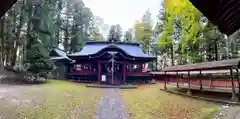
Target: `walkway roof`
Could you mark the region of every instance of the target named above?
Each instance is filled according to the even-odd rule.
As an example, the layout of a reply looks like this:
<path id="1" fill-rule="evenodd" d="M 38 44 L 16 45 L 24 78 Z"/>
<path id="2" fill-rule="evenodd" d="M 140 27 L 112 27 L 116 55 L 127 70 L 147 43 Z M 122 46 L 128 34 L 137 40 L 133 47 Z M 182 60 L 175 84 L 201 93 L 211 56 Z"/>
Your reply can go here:
<path id="1" fill-rule="evenodd" d="M 230 70 L 226 69 L 221 69 L 223 70 L 207 70 L 201 71 L 201 74 L 230 74 Z M 162 71 L 160 72 L 155 71 L 157 72 L 150 72 L 150 74 L 157 75 L 166 75 L 164 74 L 169 75 L 173 75 L 182 74 L 187 75 L 188 73 L 188 71 L 173 72 L 166 72 L 166 73 Z M 200 74 L 200 71 L 190 71 L 190 74 L 196 74 L 196 75 Z M 233 72 L 236 72 L 234 69 Z"/>
<path id="2" fill-rule="evenodd" d="M 2 17 L 12 6 L 16 1 L 17 3 L 17 0 L 1 0 L 0 7 L 0 17 Z"/>
<path id="3" fill-rule="evenodd" d="M 213 24 L 218 25 L 219 28 L 221 32 L 226 34 L 229 35 L 233 34 L 236 31 L 240 28 L 240 0 L 189 0 L 192 4 L 208 18 Z"/>
<path id="4" fill-rule="evenodd" d="M 208 70 L 225 69 L 227 69 L 235 66 L 238 67 L 239 67 L 240 63 L 240 58 L 236 58 L 238 59 L 222 60 L 220 61 L 206 62 L 194 64 L 180 65 L 168 67 L 163 70 L 164 71 L 169 72 L 186 71 L 193 71 Z"/>

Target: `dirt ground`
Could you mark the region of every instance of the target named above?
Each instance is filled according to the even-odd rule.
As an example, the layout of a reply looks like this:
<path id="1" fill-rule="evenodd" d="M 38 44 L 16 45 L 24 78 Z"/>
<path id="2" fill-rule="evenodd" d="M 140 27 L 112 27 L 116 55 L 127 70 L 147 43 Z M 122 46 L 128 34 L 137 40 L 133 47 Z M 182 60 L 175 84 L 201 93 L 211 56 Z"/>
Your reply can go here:
<path id="1" fill-rule="evenodd" d="M 99 105 L 103 96 L 102 89 L 87 88 L 82 84 L 78 84 L 69 82 L 59 81 L 52 81 L 46 84 L 32 85 L 0 85 L 0 119 L 49 119 L 56 118 L 63 119 L 61 118 L 84 119 L 95 118 L 99 111 Z M 147 116 L 151 119 L 151 117 L 161 117 L 164 119 L 177 119 L 178 117 L 185 118 L 189 118 L 204 114 L 210 115 L 206 117 L 213 117 L 213 113 L 215 108 L 220 106 L 210 103 L 199 100 L 191 99 L 178 96 L 166 93 L 159 90 L 163 86 L 159 84 L 154 85 L 147 85 L 139 86 L 138 89 L 121 90 L 121 95 L 125 104 L 127 105 L 128 109 L 128 114 L 130 114 L 131 118 L 143 118 Z M 221 119 L 240 119 L 240 106 L 229 106 L 229 109 L 223 113 Z"/>
<path id="2" fill-rule="evenodd" d="M 38 95 L 42 95 L 45 93 L 41 90 L 40 86 L 41 87 L 40 85 L 34 85 L 30 86 L 22 85 L 0 85 L 0 100 L 2 103 L 6 103 L 10 105 L 20 105 L 30 107 L 35 106 L 43 100 L 43 99 L 40 98 L 43 96 L 40 96 L 32 95 L 36 93 L 34 92 L 38 92 Z"/>
<path id="3" fill-rule="evenodd" d="M 69 82 L 59 81 L 49 81 L 51 82 L 46 84 L 32 85 L 0 85 L 0 119 L 41 119 L 70 118 L 75 119 L 84 118 L 94 118 L 97 111 L 97 108 L 100 101 L 102 95 L 100 90 L 86 88 L 84 85 Z"/>

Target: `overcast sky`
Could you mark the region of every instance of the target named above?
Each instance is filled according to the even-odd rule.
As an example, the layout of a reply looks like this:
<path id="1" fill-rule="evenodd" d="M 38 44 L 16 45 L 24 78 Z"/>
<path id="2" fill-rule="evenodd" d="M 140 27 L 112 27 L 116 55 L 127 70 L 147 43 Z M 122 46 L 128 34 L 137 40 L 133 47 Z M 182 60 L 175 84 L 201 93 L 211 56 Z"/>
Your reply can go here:
<path id="1" fill-rule="evenodd" d="M 143 15 L 145 11 L 149 8 L 152 14 L 153 21 L 156 21 L 156 16 L 160 8 L 160 5 L 162 0 L 83 0 L 86 6 L 90 8 L 95 16 L 98 16 L 104 19 L 104 23 L 109 25 L 120 24 L 124 31 L 128 29 L 133 27 L 135 21 L 140 19 Z"/>

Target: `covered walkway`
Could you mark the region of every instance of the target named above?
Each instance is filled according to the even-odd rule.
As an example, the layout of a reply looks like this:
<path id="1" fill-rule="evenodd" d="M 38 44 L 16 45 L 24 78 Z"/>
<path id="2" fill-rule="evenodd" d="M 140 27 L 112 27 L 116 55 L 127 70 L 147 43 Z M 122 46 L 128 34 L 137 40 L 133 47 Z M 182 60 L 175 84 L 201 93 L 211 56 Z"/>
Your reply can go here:
<path id="1" fill-rule="evenodd" d="M 237 59 L 225 60 L 220 61 L 206 62 L 194 64 L 182 65 L 173 66 L 165 68 L 163 71 L 157 72 L 151 72 L 152 75 L 155 76 L 156 80 L 160 80 L 164 81 L 164 89 L 167 90 L 167 84 L 175 84 L 177 87 L 186 88 L 188 89 L 188 94 L 191 95 L 191 89 L 197 89 L 202 91 L 225 92 L 231 92 L 232 94 L 232 100 L 238 100 L 236 93 L 237 92 L 239 93 L 240 86 L 239 76 L 239 72 L 240 58 Z M 220 76 L 221 77 L 216 77 L 216 76 Z"/>

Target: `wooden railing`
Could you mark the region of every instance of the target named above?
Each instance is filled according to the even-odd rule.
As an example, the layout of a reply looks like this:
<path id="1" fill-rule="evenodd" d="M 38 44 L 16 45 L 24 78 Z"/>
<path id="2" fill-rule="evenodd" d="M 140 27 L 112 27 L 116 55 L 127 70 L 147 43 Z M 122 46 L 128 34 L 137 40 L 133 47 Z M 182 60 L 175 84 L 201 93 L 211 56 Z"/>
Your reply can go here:
<path id="1" fill-rule="evenodd" d="M 149 76 L 151 75 L 147 72 L 129 72 L 128 71 L 127 76 Z"/>
<path id="2" fill-rule="evenodd" d="M 97 72 L 93 71 L 77 71 L 73 72 L 67 74 L 69 75 L 97 75 Z"/>
<path id="3" fill-rule="evenodd" d="M 215 87 L 226 88 L 230 88 L 232 87 L 232 83 L 230 79 L 202 79 L 202 85 L 203 86 L 208 86 L 213 88 Z M 190 85 L 200 86 L 200 81 L 201 79 L 197 78 L 196 79 L 192 78 L 185 79 L 179 78 L 181 79 L 175 79 L 171 78 L 173 79 L 168 79 L 167 82 L 169 83 L 173 82 L 171 83 L 177 83 L 177 80 L 179 84 L 188 84 L 189 79 L 190 81 Z M 234 80 L 234 85 L 237 89 L 238 85 L 238 81 L 236 80 Z"/>

